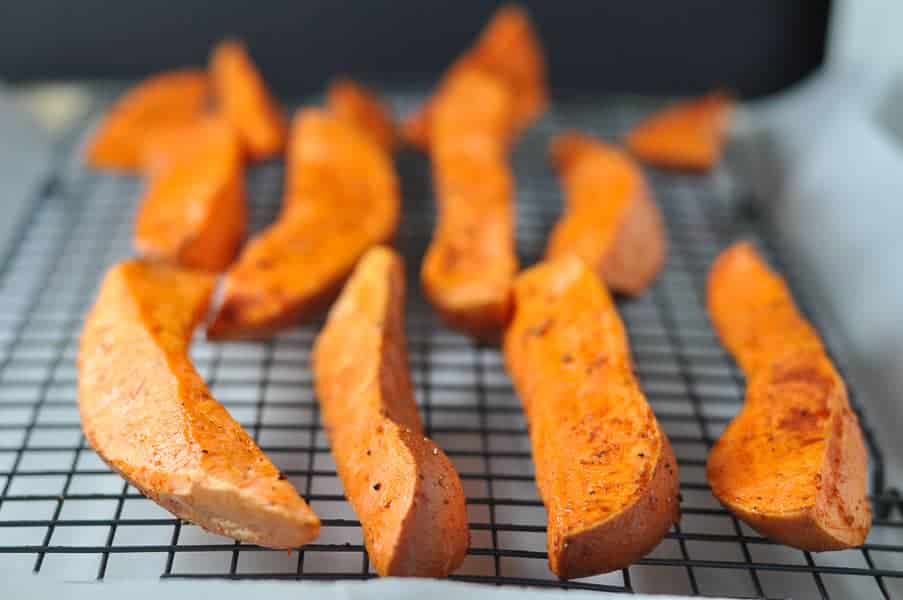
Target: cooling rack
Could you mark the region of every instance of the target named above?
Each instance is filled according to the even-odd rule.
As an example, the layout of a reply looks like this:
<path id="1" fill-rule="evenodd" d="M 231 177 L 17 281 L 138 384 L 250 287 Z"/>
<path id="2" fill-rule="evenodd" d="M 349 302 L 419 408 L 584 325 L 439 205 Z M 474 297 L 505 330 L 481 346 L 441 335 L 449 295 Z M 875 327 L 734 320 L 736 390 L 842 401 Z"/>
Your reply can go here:
<path id="1" fill-rule="evenodd" d="M 869 454 L 876 523 L 866 545 L 856 550 L 815 555 L 774 544 L 737 521 L 714 500 L 704 478 L 706 452 L 742 403 L 743 378 L 712 334 L 702 302 L 706 270 L 719 250 L 738 237 L 755 239 L 771 261 L 788 276 L 804 309 L 820 328 L 843 370 L 842 341 L 806 300 L 813 296 L 788 269 L 766 227 L 748 211 L 740 148 L 733 148 L 724 164 L 708 175 L 649 174 L 666 219 L 671 248 L 665 271 L 651 290 L 636 300 L 620 301 L 641 383 L 673 445 L 680 467 L 683 518 L 649 557 L 618 573 L 560 582 L 546 568 L 544 511 L 535 490 L 525 423 L 497 348 L 479 346 L 443 327 L 420 294 L 416 272 L 432 227 L 432 197 L 427 160 L 410 152 L 397 158 L 404 189 L 404 217 L 397 244 L 406 259 L 409 285 L 407 316 L 410 362 L 417 398 L 429 435 L 447 451 L 461 473 L 467 497 L 473 547 L 454 578 L 470 582 L 633 592 L 663 592 L 734 597 L 857 598 L 903 595 L 903 513 L 896 493 L 885 489 L 882 456 L 850 381 L 853 403 L 862 420 Z M 135 178 L 90 172 L 80 166 L 77 149 L 92 115 L 57 147 L 56 160 L 0 266 L 0 568 L 72 580 L 112 580 L 126 578 L 363 579 L 375 576 L 362 545 L 361 530 L 342 492 L 319 420 L 307 358 L 319 324 L 298 328 L 265 343 L 210 344 L 198 336 L 191 354 L 215 395 L 244 425 L 324 520 L 320 540 L 292 553 L 266 550 L 212 535 L 165 512 L 109 471 L 81 436 L 76 405 L 75 353 L 82 317 L 107 266 L 130 253 L 131 222 L 141 186 Z M 574 126 L 612 140 L 653 105 L 639 99 L 585 98 L 558 103 L 524 138 L 512 155 L 518 186 L 518 243 L 523 265 L 540 257 L 546 234 L 560 211 L 560 187 L 546 163 L 546 143 L 555 132 Z M 280 202 L 282 170 L 279 164 L 265 164 L 249 171 L 248 189 L 255 228 L 272 221 Z M 418 93 L 400 92 L 389 95 L 401 113 L 423 99 Z"/>

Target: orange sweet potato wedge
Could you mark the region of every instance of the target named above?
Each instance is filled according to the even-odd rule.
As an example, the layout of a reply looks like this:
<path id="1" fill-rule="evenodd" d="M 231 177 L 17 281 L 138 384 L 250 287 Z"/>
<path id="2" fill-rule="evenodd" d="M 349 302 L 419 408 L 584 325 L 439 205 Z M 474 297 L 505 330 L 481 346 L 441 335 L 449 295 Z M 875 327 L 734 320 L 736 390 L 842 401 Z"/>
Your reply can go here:
<path id="1" fill-rule="evenodd" d="M 391 111 L 385 103 L 374 92 L 360 84 L 346 78 L 341 78 L 332 82 L 327 89 L 326 98 L 326 109 L 339 118 L 369 133 L 377 144 L 389 152 L 395 147 L 397 137 Z"/>
<path id="2" fill-rule="evenodd" d="M 726 93 L 714 92 L 702 97 L 677 103 L 654 114 L 635 127 L 626 137 L 626 145 L 635 156 L 648 163 L 665 168 L 693 171 L 705 171 L 711 169 L 720 159 L 729 123 L 733 102 Z"/>
<path id="3" fill-rule="evenodd" d="M 247 155 L 253 160 L 265 160 L 281 153 L 286 143 L 286 124 L 279 105 L 271 94 L 243 44 L 234 40 L 226 40 L 217 45 L 210 58 L 210 72 L 218 108 L 239 134 Z"/>
<path id="4" fill-rule="evenodd" d="M 155 174 L 164 171 L 184 158 L 194 154 L 203 149 L 208 149 L 214 140 L 228 138 L 238 140 L 237 133 L 225 119 L 214 113 L 206 113 L 198 116 L 193 120 L 154 130 L 147 135 L 141 149 L 141 170 L 143 174 L 151 177 Z M 213 146 L 224 146 L 228 144 L 218 144 Z"/>
<path id="5" fill-rule="evenodd" d="M 466 504 L 460 479 L 450 460 L 424 433 L 413 395 L 408 368 L 404 327 L 405 284 L 403 263 L 399 256 L 386 247 L 374 247 L 364 255 L 330 312 L 326 325 L 315 342 L 312 362 L 322 417 L 345 493 L 362 523 L 367 552 L 378 574 L 385 576 L 445 577 L 463 562 L 469 543 Z"/>
<path id="6" fill-rule="evenodd" d="M 437 97 L 450 80 L 462 71 L 475 70 L 497 78 L 506 86 L 513 99 L 514 120 L 512 124 L 516 131 L 526 128 L 544 112 L 548 101 L 544 52 L 525 10 L 515 5 L 509 5 L 499 9 L 481 33 L 475 45 L 450 66 L 439 85 Z M 435 97 L 428 100 L 424 106 L 406 118 L 402 125 L 402 135 L 407 142 L 422 149 L 428 148 L 432 128 L 430 122 L 435 101 Z"/>
<path id="7" fill-rule="evenodd" d="M 655 548 L 679 515 L 677 464 L 667 438 L 658 423 L 634 375 L 626 333 L 612 301 L 598 276 L 576 257 L 568 256 L 538 264 L 519 275 L 514 286 L 514 316 L 504 335 L 504 358 L 527 416 L 537 483 L 548 516 L 547 541 L 550 569 L 561 578 L 582 577 L 624 568 Z"/>
<path id="8" fill-rule="evenodd" d="M 581 258 L 598 273 L 611 289 L 629 295 L 638 295 L 649 286 L 663 266 L 668 248 L 662 217 L 640 167 L 625 153 L 619 149 L 579 133 L 570 132 L 558 136 L 552 143 L 552 161 L 560 176 L 566 193 L 566 213 L 553 228 L 545 254 L 549 258 L 572 254 Z"/>
<path id="9" fill-rule="evenodd" d="M 188 348 L 193 329 L 204 314 L 215 282 L 212 275 L 130 259 L 111 268 L 103 282 L 97 299 L 87 318 L 81 338 L 78 359 L 78 400 L 83 431 L 89 443 L 107 463 L 144 494 L 180 518 L 186 519 L 212 532 L 268 547 L 293 548 L 313 540 L 319 532 L 319 519 L 242 428 L 212 396 L 189 360 Z"/>
<path id="10" fill-rule="evenodd" d="M 767 537 L 803 550 L 818 551 L 844 549 L 863 544 L 871 524 L 871 513 L 866 494 L 867 457 L 858 421 L 849 404 L 844 382 L 829 359 L 816 332 L 798 311 L 784 281 L 769 269 L 750 243 L 739 243 L 724 251 L 716 260 L 709 275 L 707 296 L 710 317 L 719 335 L 746 375 L 747 388 L 744 406 L 714 446 L 708 460 L 707 473 L 714 495 L 736 516 Z"/>
<path id="11" fill-rule="evenodd" d="M 512 176 L 505 156 L 511 113 L 511 97 L 506 88 L 494 78 L 477 72 L 458 75 L 435 105 L 432 123 L 434 130 L 432 153 L 433 175 L 438 207 L 437 225 L 421 267 L 421 281 L 426 295 L 447 324 L 482 339 L 491 340 L 497 338 L 508 317 L 510 306 L 510 286 L 518 267 L 514 237 L 515 217 Z"/>
<path id="12" fill-rule="evenodd" d="M 305 109 L 295 117 L 287 160 L 286 188 L 282 214 L 274 224 L 248 243 L 225 278 L 223 299 L 207 331 L 208 337 L 215 339 L 265 337 L 320 313 L 337 294 L 359 258 L 372 246 L 386 242 L 394 236 L 399 217 L 400 199 L 397 178 L 390 159 L 384 150 L 375 144 L 367 133 L 320 109 Z"/>
<path id="13" fill-rule="evenodd" d="M 221 119 L 208 117 L 167 135 L 167 140 L 155 142 L 146 154 L 146 160 L 151 176 L 136 216 L 134 242 L 137 252 L 143 256 L 192 268 L 218 272 L 226 269 L 235 257 L 246 230 L 247 213 L 244 189 L 242 156 L 239 140 L 230 126 Z"/>
<path id="14" fill-rule="evenodd" d="M 95 168 L 130 171 L 142 169 L 143 146 L 148 137 L 162 130 L 192 122 L 202 114 L 208 101 L 208 78 L 202 70 L 179 70 L 159 74 L 148 78 L 131 89 L 118 100 L 99 124 L 85 148 L 87 165 Z"/>

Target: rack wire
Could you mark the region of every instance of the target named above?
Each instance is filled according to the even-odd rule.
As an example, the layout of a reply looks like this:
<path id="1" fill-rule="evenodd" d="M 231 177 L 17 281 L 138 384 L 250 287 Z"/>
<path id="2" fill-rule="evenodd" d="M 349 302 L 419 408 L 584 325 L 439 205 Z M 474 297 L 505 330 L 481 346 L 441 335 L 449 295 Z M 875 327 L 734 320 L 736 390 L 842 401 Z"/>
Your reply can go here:
<path id="1" fill-rule="evenodd" d="M 753 238 L 795 285 L 766 228 L 743 209 L 747 188 L 733 156 L 709 175 L 649 174 L 666 219 L 671 246 L 666 269 L 653 288 L 639 299 L 618 302 L 628 328 L 640 381 L 677 454 L 681 475 L 682 519 L 650 556 L 619 572 L 571 581 L 556 580 L 546 566 L 544 512 L 535 489 L 525 423 L 497 349 L 478 345 L 442 326 L 419 292 L 417 270 L 432 227 L 432 198 L 427 160 L 408 152 L 397 159 L 404 189 L 404 219 L 397 243 L 407 262 L 409 289 L 407 320 L 411 371 L 427 431 L 459 468 L 467 496 L 473 546 L 455 579 L 473 582 L 578 589 L 752 597 L 837 598 L 903 596 L 903 508 L 894 490 L 885 490 L 882 455 L 855 394 L 869 452 L 876 525 L 862 549 L 813 555 L 772 543 L 736 520 L 713 499 L 703 474 L 707 452 L 743 401 L 743 378 L 712 333 L 702 303 L 705 272 L 719 250 L 738 237 Z M 74 358 L 82 319 L 106 267 L 130 253 L 131 221 L 141 188 L 137 179 L 88 171 L 79 166 L 78 141 L 93 119 L 86 118 L 69 141 L 60 142 L 54 165 L 0 267 L 0 568 L 70 579 L 203 578 L 331 580 L 373 578 L 356 519 L 343 495 L 320 423 L 307 357 L 319 324 L 298 328 L 268 342 L 215 344 L 196 338 L 191 354 L 215 396 L 244 425 L 324 520 L 321 539 L 292 553 L 272 551 L 211 535 L 166 513 L 110 471 L 83 440 L 78 423 Z M 548 138 L 565 127 L 576 127 L 613 140 L 652 106 L 638 99 L 594 98 L 559 103 L 523 140 L 512 157 L 518 184 L 518 241 L 523 265 L 536 261 L 560 208 L 560 190 L 545 160 Z M 281 197 L 281 164 L 265 164 L 250 171 L 248 186 L 255 228 L 272 221 Z M 794 290 L 835 351 L 842 349 L 834 333 L 805 302 L 812 290 Z M 418 93 L 400 92 L 389 95 L 401 113 L 423 99 Z"/>

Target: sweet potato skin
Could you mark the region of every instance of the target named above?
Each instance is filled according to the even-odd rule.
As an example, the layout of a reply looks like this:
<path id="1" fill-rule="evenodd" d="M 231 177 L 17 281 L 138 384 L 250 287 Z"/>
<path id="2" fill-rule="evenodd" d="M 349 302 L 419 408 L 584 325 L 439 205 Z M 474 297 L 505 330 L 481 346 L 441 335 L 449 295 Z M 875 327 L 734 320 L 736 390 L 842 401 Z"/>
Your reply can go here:
<path id="1" fill-rule="evenodd" d="M 149 137 L 162 130 L 191 123 L 202 114 L 209 99 L 209 84 L 207 76 L 203 71 L 186 69 L 160 73 L 142 81 L 119 98 L 99 124 L 85 147 L 86 163 L 93 168 L 127 171 L 141 170 L 143 164 L 143 145 Z"/>
<path id="2" fill-rule="evenodd" d="M 348 78 L 339 78 L 330 83 L 326 93 L 326 108 L 338 118 L 358 127 L 369 134 L 377 144 L 388 152 L 392 151 L 396 145 L 397 137 L 391 111 L 386 105 L 374 92 L 360 84 Z"/>
<path id="3" fill-rule="evenodd" d="M 178 131 L 169 133 L 165 141 L 158 139 L 146 153 L 145 163 L 150 171 L 150 179 L 137 213 L 135 224 L 134 243 L 137 252 L 143 256 L 192 268 L 218 272 L 227 268 L 234 258 L 246 231 L 247 212 L 244 188 L 244 176 L 240 144 L 236 135 L 229 125 L 220 119 L 206 117 Z"/>
<path id="4" fill-rule="evenodd" d="M 256 161 L 268 159 L 280 154 L 285 146 L 287 129 L 279 104 L 271 94 L 243 44 L 236 40 L 227 40 L 218 44 L 211 55 L 209 68 L 218 109 L 238 132 L 249 158 Z"/>
<path id="5" fill-rule="evenodd" d="M 449 575 L 463 561 L 469 542 L 465 496 L 458 474 L 444 452 L 424 436 L 409 377 L 404 329 L 404 271 L 401 259 L 387 247 L 375 247 L 364 255 L 329 314 L 328 321 L 316 341 L 313 356 L 313 368 L 322 417 L 346 494 L 361 522 L 368 554 L 379 575 L 438 577 Z"/>
<path id="6" fill-rule="evenodd" d="M 706 171 L 712 168 L 720 159 L 730 119 L 733 103 L 729 95 L 723 92 L 712 92 L 700 98 L 684 101 L 663 109 L 649 117 L 629 132 L 625 140 L 626 145 L 635 156 L 648 163 L 665 168 L 692 171 Z"/>
<path id="7" fill-rule="evenodd" d="M 677 464 L 672 451 L 633 374 L 627 338 L 612 301 L 598 277 L 579 258 L 568 256 L 538 264 L 519 275 L 514 286 L 514 316 L 504 335 L 504 358 L 527 416 L 538 488 L 548 513 L 547 544 L 551 571 L 563 578 L 581 577 L 623 568 L 652 550 L 679 516 Z"/>
<path id="8" fill-rule="evenodd" d="M 817 333 L 799 313 L 783 280 L 769 269 L 750 243 L 738 243 L 723 252 L 714 263 L 708 281 L 708 308 L 713 323 L 722 340 L 746 374 L 748 385 L 743 408 L 714 446 L 708 460 L 707 473 L 714 495 L 732 512 L 767 537 L 804 550 L 817 551 L 850 548 L 863 544 L 871 524 L 871 513 L 866 494 L 867 456 L 857 418 L 849 406 L 845 384 L 826 354 Z"/>
<path id="9" fill-rule="evenodd" d="M 477 42 L 451 65 L 439 85 L 437 94 L 403 121 L 401 133 L 406 142 L 424 150 L 428 148 L 432 131 L 431 122 L 436 99 L 451 80 L 466 71 L 479 72 L 497 79 L 506 87 L 513 100 L 513 127 L 515 132 L 527 127 L 544 112 L 548 102 L 545 59 L 542 47 L 525 10 L 515 5 L 508 5 L 499 9 L 481 33 Z"/>
<path id="10" fill-rule="evenodd" d="M 648 287 L 660 271 L 666 258 L 667 244 L 662 217 L 640 168 L 621 150 L 579 133 L 570 132 L 557 136 L 552 144 L 551 156 L 566 193 L 566 211 L 551 232 L 546 251 L 548 259 L 572 253 L 581 258 L 597 272 L 611 289 L 632 296 L 638 295 Z"/>
<path id="11" fill-rule="evenodd" d="M 287 481 L 222 406 L 213 399 L 188 357 L 188 345 L 194 328 L 205 312 L 215 282 L 212 275 L 130 259 L 111 268 L 103 282 L 96 302 L 87 318 L 80 342 L 78 361 L 78 400 L 83 430 L 88 441 L 109 465 L 149 497 L 180 518 L 187 519 L 212 532 L 253 543 L 276 548 L 292 548 L 311 541 L 319 532 L 319 520 Z"/>
<path id="12" fill-rule="evenodd" d="M 287 160 L 286 186 L 283 210 L 276 223 L 248 242 L 226 277 L 222 302 L 207 330 L 208 337 L 215 339 L 257 338 L 268 336 L 302 320 L 317 316 L 336 295 L 358 259 L 371 246 L 389 241 L 396 231 L 400 208 L 400 196 L 396 175 L 389 156 L 360 130 L 319 109 L 304 109 L 296 115 Z"/>
<path id="13" fill-rule="evenodd" d="M 514 184 L 505 156 L 511 124 L 511 99 L 505 87 L 493 78 L 477 73 L 467 73 L 456 78 L 436 104 L 433 121 L 434 134 L 432 152 L 433 176 L 438 208 L 437 226 L 421 267 L 421 280 L 426 295 L 448 325 L 484 340 L 496 340 L 510 312 L 510 286 L 518 267 L 514 235 L 515 219 L 513 198 Z"/>

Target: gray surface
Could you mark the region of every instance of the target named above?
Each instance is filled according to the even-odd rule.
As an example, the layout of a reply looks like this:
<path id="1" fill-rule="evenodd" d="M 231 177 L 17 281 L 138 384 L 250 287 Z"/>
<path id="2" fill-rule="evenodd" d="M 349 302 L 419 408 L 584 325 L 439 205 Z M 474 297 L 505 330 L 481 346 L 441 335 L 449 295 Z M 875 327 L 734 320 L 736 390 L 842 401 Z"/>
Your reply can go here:
<path id="1" fill-rule="evenodd" d="M 156 600 L 163 593 L 168 600 L 196 600 L 199 596 L 221 600 L 245 600 L 261 598 L 268 600 L 354 600 L 391 598 L 395 600 L 421 600 L 425 598 L 440 600 L 454 598 L 491 596 L 492 600 L 541 600 L 550 598 L 551 593 L 534 590 L 497 588 L 492 590 L 467 584 L 422 580 L 383 579 L 366 583 L 349 582 L 335 583 L 307 583 L 302 586 L 296 583 L 258 582 L 167 582 L 164 589 L 155 583 L 140 582 L 136 583 L 64 585 L 30 578 L 25 579 L 15 578 L 4 582 L 6 591 L 12 593 L 11 600 L 26 598 L 37 600 L 55 600 L 61 596 L 72 599 L 87 598 L 94 600 L 120 600 L 124 597 L 134 600 Z M 596 600 L 603 598 L 614 600 L 625 600 L 643 598 L 634 595 L 569 592 L 566 597 L 571 600 Z M 665 595 L 656 595 L 655 600 L 670 600 L 678 597 Z"/>
<path id="2" fill-rule="evenodd" d="M 30 208 L 45 177 L 51 168 L 51 141 L 46 133 L 14 99 L 12 94 L 0 82 L 0 207 L 0 257 L 5 256 L 14 240 L 26 211 Z"/>

